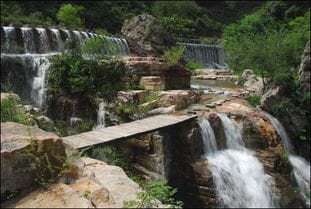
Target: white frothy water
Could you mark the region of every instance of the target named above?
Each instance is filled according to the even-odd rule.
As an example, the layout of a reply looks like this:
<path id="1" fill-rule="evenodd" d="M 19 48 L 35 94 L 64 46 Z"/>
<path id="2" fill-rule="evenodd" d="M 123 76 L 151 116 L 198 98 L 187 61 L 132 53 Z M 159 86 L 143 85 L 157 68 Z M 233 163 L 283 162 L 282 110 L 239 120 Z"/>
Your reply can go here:
<path id="1" fill-rule="evenodd" d="M 61 51 L 61 50 L 63 47 L 63 43 L 60 33 L 61 32 L 57 29 L 50 29 L 54 35 L 54 38 L 56 38 L 55 42 L 57 43 L 56 51 Z"/>
<path id="2" fill-rule="evenodd" d="M 103 100 L 102 99 L 99 105 L 99 108 L 97 114 L 97 124 L 94 128 L 94 129 L 103 128 L 105 127 L 105 104 Z"/>
<path id="3" fill-rule="evenodd" d="M 209 121 L 208 120 L 204 118 L 199 124 L 200 127 L 204 145 L 204 151 L 205 155 L 208 154 L 213 153 L 217 151 L 217 146 L 215 136 L 213 130 L 210 125 Z"/>
<path id="4" fill-rule="evenodd" d="M 220 118 L 222 122 L 224 130 L 226 137 L 227 143 L 227 147 L 230 149 L 243 150 L 245 145 L 240 132 L 240 128 L 231 120 L 230 120 L 226 114 L 222 113 L 218 113 L 218 115 Z"/>
<path id="5" fill-rule="evenodd" d="M 299 156 L 295 155 L 295 153 L 289 137 L 288 136 L 282 124 L 274 117 L 270 114 L 266 112 L 264 112 L 267 117 L 268 117 L 275 128 L 277 132 L 280 136 L 282 141 L 282 143 L 285 149 L 289 154 L 289 161 L 293 168 L 293 171 L 295 179 L 299 187 L 301 197 L 303 198 L 307 206 L 310 207 L 310 162 L 308 162 L 303 158 Z"/>
<path id="6" fill-rule="evenodd" d="M 46 75 L 47 71 L 50 65 L 48 58 L 43 56 L 44 57 L 34 57 L 33 60 L 33 69 L 37 70 L 36 76 L 34 77 L 32 85 L 31 97 L 33 101 L 37 102 L 35 103 L 41 108 L 43 104 L 44 106 L 45 101 L 46 93 L 45 95 L 46 89 L 46 81 L 45 83 Z"/>
<path id="7" fill-rule="evenodd" d="M 213 179 L 216 186 L 217 193 L 222 207 L 239 208 L 264 208 L 275 207 L 277 203 L 274 203 L 271 187 L 274 183 L 273 178 L 264 173 L 264 168 L 257 158 L 251 155 L 247 150 L 241 151 L 239 150 L 227 149 L 208 156 L 208 163 L 213 175 Z"/>
<path id="8" fill-rule="evenodd" d="M 220 113 L 219 116 L 223 124 L 228 149 L 217 151 L 217 147 L 213 147 L 216 143 L 213 131 L 209 124 L 204 122 L 200 123 L 203 139 L 211 141 L 208 143 L 204 142 L 205 149 L 205 157 L 207 158 L 209 167 L 213 175 L 213 179 L 215 184 L 217 193 L 221 207 L 239 208 L 237 207 L 248 208 L 254 207 L 263 208 L 278 207 L 278 197 L 274 195 L 271 188 L 274 186 L 274 179 L 270 176 L 264 173 L 264 169 L 263 166 L 257 158 L 253 156 L 251 152 L 246 149 L 239 129 L 225 114 Z"/>

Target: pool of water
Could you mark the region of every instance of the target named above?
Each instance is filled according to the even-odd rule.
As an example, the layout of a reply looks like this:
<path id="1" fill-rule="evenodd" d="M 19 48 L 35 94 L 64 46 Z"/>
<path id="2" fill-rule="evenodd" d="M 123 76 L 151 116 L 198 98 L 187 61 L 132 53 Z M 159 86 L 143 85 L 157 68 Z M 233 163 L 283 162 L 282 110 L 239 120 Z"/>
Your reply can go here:
<path id="1" fill-rule="evenodd" d="M 231 81 L 215 80 L 206 80 L 196 79 L 192 79 L 191 82 L 191 87 L 197 89 L 201 89 L 216 88 L 233 89 L 238 89 L 242 87 L 237 85 L 233 82 L 235 81 Z"/>

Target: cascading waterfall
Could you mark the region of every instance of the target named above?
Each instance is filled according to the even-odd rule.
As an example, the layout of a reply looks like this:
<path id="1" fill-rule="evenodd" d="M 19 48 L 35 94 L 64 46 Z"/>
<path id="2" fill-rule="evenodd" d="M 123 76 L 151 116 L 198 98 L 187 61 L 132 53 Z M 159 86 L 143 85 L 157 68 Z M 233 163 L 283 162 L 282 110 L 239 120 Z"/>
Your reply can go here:
<path id="1" fill-rule="evenodd" d="M 22 28 L 8 27 L 2 27 L 3 34 L 1 37 L 1 67 L 7 68 L 7 72 L 17 67 L 22 68 L 21 71 L 27 73 L 26 79 L 28 80 L 24 82 L 25 87 L 22 91 L 17 93 L 21 94 L 26 99 L 31 99 L 40 107 L 44 106 L 46 87 L 45 80 L 48 69 L 50 65 L 49 61 L 49 57 L 60 53 L 66 39 L 70 38 L 74 38 L 81 44 L 87 39 L 93 37 L 98 37 L 97 33 L 90 35 L 86 32 L 63 30 L 56 29 L 36 28 L 20 27 Z M 119 49 L 121 57 L 129 54 L 129 48 L 125 39 L 115 38 L 107 37 L 105 37 L 109 43 L 107 47 L 115 47 Z M 114 55 L 112 50 L 110 55 Z M 23 91 L 28 91 L 27 94 Z M 15 58 L 16 62 L 13 62 Z"/>
<path id="2" fill-rule="evenodd" d="M 304 200 L 307 206 L 310 207 L 310 162 L 308 162 L 303 158 L 299 156 L 295 155 L 294 149 L 290 139 L 287 134 L 285 129 L 281 123 L 275 117 L 270 114 L 266 112 L 263 113 L 269 118 L 269 119 L 275 128 L 277 132 L 280 136 L 284 147 L 289 156 L 288 156 L 290 164 L 292 165 L 295 179 L 299 187 L 300 193 L 300 194 Z"/>
<path id="3" fill-rule="evenodd" d="M 97 114 L 97 124 L 94 128 L 94 130 L 100 128 L 104 128 L 105 126 L 105 104 L 103 99 L 101 99 L 101 102 L 99 104 L 99 108 Z"/>
<path id="4" fill-rule="evenodd" d="M 217 151 L 217 146 L 215 136 L 213 130 L 210 125 L 209 121 L 208 120 L 204 118 L 199 124 L 200 127 L 204 145 L 204 152 L 205 154 L 209 153 L 213 153 Z"/>
<path id="5" fill-rule="evenodd" d="M 208 161 L 209 168 L 211 169 L 219 200 L 221 207 L 239 208 L 240 207 L 244 208 L 255 207 L 259 208 L 262 207 L 266 208 L 278 206 L 278 197 L 272 193 L 272 186 L 274 186 L 274 179 L 270 176 L 264 173 L 264 168 L 258 159 L 251 154 L 251 152 L 244 147 L 244 143 L 239 128 L 224 114 L 220 113 L 218 114 L 223 124 L 228 149 L 216 151 L 217 147 L 210 149 L 210 144 L 217 144 L 212 141 L 214 141 L 213 134 L 203 134 L 206 132 L 213 133 L 213 131 L 208 123 L 200 123 L 204 140 L 210 140 L 210 143 L 204 143 L 205 146 L 209 146 L 203 150 L 212 150 L 205 154 L 205 157 Z M 208 131 L 203 131 L 205 129 L 211 129 Z"/>
<path id="6" fill-rule="evenodd" d="M 187 61 L 195 61 L 200 63 L 209 68 L 226 68 L 225 58 L 225 54 L 224 49 L 216 45 L 195 44 L 187 43 L 177 43 L 177 45 L 184 46 L 185 46 L 184 59 Z"/>

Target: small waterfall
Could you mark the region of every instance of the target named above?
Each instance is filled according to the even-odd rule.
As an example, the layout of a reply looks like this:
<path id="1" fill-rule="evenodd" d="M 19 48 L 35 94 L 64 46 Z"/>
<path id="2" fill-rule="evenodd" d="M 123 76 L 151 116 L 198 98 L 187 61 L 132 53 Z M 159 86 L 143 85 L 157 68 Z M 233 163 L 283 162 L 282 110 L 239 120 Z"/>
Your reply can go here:
<path id="1" fill-rule="evenodd" d="M 283 126 L 280 122 L 280 121 L 270 114 L 266 112 L 263 113 L 268 117 L 275 128 L 277 132 L 280 136 L 282 141 L 282 143 L 285 149 L 289 154 L 288 159 L 289 157 L 289 161 L 293 168 L 293 171 L 295 179 L 299 187 L 300 193 L 300 194 L 304 200 L 307 206 L 310 207 L 310 162 L 308 162 L 303 158 L 299 156 L 295 155 L 295 153 L 289 137 L 288 136 Z"/>
<path id="2" fill-rule="evenodd" d="M 103 99 L 101 99 L 101 102 L 99 104 L 99 108 L 97 114 L 97 125 L 92 129 L 96 130 L 94 129 L 104 128 L 105 126 L 105 104 Z"/>
<path id="3" fill-rule="evenodd" d="M 186 47 L 184 54 L 184 59 L 187 61 L 195 61 L 200 63 L 209 68 L 226 68 L 225 58 L 225 54 L 224 50 L 221 47 L 214 45 L 196 44 L 186 43 L 177 43 L 177 45 Z"/>
<path id="4" fill-rule="evenodd" d="M 39 51 L 40 49 L 39 53 L 46 53 L 50 52 L 50 44 L 47 34 L 47 32 L 45 28 L 36 28 L 37 33 L 38 31 L 39 37 Z"/>
<path id="5" fill-rule="evenodd" d="M 43 56 L 44 57 L 33 57 L 33 65 L 32 70 L 33 68 L 37 72 L 33 80 L 32 87 L 31 96 L 32 100 L 41 108 L 43 104 L 44 106 L 45 101 L 46 93 L 45 95 L 46 89 L 46 81 L 45 83 L 46 75 L 47 71 L 50 65 L 49 59 L 47 57 Z"/>
<path id="6" fill-rule="evenodd" d="M 224 130 L 226 137 L 227 143 L 227 147 L 230 149 L 243 150 L 245 145 L 242 137 L 240 132 L 240 128 L 231 120 L 230 120 L 226 114 L 222 113 L 218 113 L 218 115 L 220 118 L 223 124 Z"/>
<path id="7" fill-rule="evenodd" d="M 63 47 L 63 43 L 60 33 L 61 32 L 57 29 L 50 29 L 54 36 L 53 38 L 56 39 L 53 41 L 57 44 L 56 45 L 55 47 L 56 51 L 61 51 Z"/>
<path id="8" fill-rule="evenodd" d="M 212 173 L 220 204 L 219 207 L 244 208 L 254 207 L 258 208 L 262 207 L 267 208 L 278 206 L 278 198 L 272 191 L 272 187 L 274 187 L 274 180 L 270 175 L 265 174 L 263 166 L 257 158 L 253 156 L 251 152 L 246 149 L 239 129 L 224 113 L 218 113 L 223 125 L 226 138 L 227 146 L 226 150 L 217 150 L 210 151 L 210 145 L 216 143 L 213 138 L 213 134 L 207 134 L 204 132 L 213 133 L 210 126 L 205 123 L 200 123 L 201 128 L 204 124 L 204 129 L 209 129 L 211 130 L 202 131 L 203 140 L 210 140 L 210 143 L 204 143 L 206 146 L 205 156 L 208 162 L 209 167 Z"/>
<path id="9" fill-rule="evenodd" d="M 3 29 L 5 36 L 5 43 L 4 48 L 5 52 L 10 52 L 15 53 L 13 52 L 17 49 L 15 49 L 17 46 L 16 41 L 16 37 L 15 28 L 13 27 L 3 27 Z"/>
<path id="10" fill-rule="evenodd" d="M 81 33 L 78 31 L 73 31 L 73 33 L 76 39 L 79 43 L 81 46 L 83 42 L 83 39 Z"/>
<path id="11" fill-rule="evenodd" d="M 24 42 L 24 46 L 26 54 L 27 53 L 36 53 L 36 49 L 34 36 L 33 29 L 31 28 L 24 28 L 22 27 L 21 29 Z"/>
<path id="12" fill-rule="evenodd" d="M 213 129 L 212 129 L 208 120 L 204 118 L 199 124 L 200 127 L 204 145 L 204 153 L 206 154 L 213 153 L 217 151 L 217 146 L 215 137 Z"/>

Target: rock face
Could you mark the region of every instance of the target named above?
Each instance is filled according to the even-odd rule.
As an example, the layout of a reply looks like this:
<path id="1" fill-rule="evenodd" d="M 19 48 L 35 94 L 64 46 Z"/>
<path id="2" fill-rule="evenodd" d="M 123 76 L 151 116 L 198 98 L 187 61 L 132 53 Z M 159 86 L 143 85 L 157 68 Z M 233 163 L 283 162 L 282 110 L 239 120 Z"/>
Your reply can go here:
<path id="1" fill-rule="evenodd" d="M 170 67 L 164 63 L 162 59 L 152 58 L 148 57 L 144 58 L 136 57 L 132 58 L 130 57 L 124 59 L 126 71 L 126 82 L 133 85 L 139 85 L 140 83 L 147 87 L 146 89 L 152 90 L 159 89 L 157 90 L 166 89 L 186 89 L 190 88 L 191 72 L 187 69 L 181 65 L 175 65 Z"/>
<path id="2" fill-rule="evenodd" d="M 167 47 L 174 46 L 175 42 L 172 37 L 161 25 L 153 16 L 146 14 L 142 14 L 137 16 L 130 20 L 125 21 L 122 27 L 121 32 L 126 38 L 128 42 L 130 49 L 131 53 L 141 56 L 158 56 L 162 54 Z"/>
<path id="3" fill-rule="evenodd" d="M 263 89 L 263 85 L 262 78 L 258 78 L 253 72 L 253 71 L 249 69 L 245 69 L 242 74 L 242 75 L 239 79 L 238 84 L 243 85 L 245 89 L 258 94 L 261 94 Z"/>
<path id="4" fill-rule="evenodd" d="M 310 70 L 310 40 L 309 40 L 306 45 L 302 56 L 302 60 L 300 65 L 299 72 L 298 71 L 299 78 L 301 85 L 302 88 L 304 92 L 309 92 L 310 90 L 311 73 Z"/>
<path id="5" fill-rule="evenodd" d="M 161 91 L 159 95 L 158 105 L 162 107 L 167 107 L 172 105 L 176 105 L 175 109 L 178 110 L 180 110 L 186 108 L 186 107 L 199 101 L 200 97 L 200 93 L 198 91 L 184 90 L 171 90 L 167 91 Z"/>
<path id="6" fill-rule="evenodd" d="M 264 93 L 261 99 L 261 107 L 265 110 L 269 112 L 273 112 L 272 111 L 273 104 L 275 104 L 277 100 L 285 94 L 286 90 L 287 89 L 282 86 L 275 86 L 277 87 L 270 88 Z"/>
<path id="7" fill-rule="evenodd" d="M 56 135 L 52 133 L 44 131 L 36 127 L 29 127 L 21 124 L 11 122 L 1 123 L 1 194 L 7 191 L 22 190 L 32 186 L 35 182 L 36 174 L 44 171 L 37 171 L 32 168 L 35 163 L 29 154 L 30 153 L 35 156 L 39 155 L 41 159 L 45 152 L 49 161 L 55 169 L 56 175 L 59 171 L 59 169 L 66 158 L 64 146 L 60 138 Z M 41 162 L 43 167 L 48 165 Z M 51 173 L 44 173 L 44 175 L 51 175 Z"/>
<path id="8" fill-rule="evenodd" d="M 33 192 L 18 200 L 12 201 L 6 205 L 6 207 L 13 208 L 93 208 L 123 208 L 123 201 L 127 201 L 136 199 L 136 193 L 140 191 L 139 187 L 136 183 L 129 179 L 125 173 L 120 167 L 108 165 L 101 161 L 84 157 L 77 160 L 76 165 L 79 169 L 79 178 L 75 181 L 69 184 L 66 184 L 61 182 L 53 184 L 46 190 L 38 190 Z"/>

